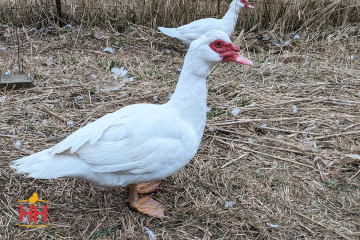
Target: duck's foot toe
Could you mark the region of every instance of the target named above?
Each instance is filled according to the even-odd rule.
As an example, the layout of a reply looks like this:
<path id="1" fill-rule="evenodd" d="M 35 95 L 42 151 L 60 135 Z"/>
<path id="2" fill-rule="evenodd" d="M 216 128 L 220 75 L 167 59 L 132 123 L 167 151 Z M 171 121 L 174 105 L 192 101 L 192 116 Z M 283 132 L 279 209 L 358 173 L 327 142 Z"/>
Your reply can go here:
<path id="1" fill-rule="evenodd" d="M 136 187 L 137 187 L 136 189 L 138 193 L 146 194 L 155 192 L 159 189 L 160 183 L 161 185 L 162 180 L 160 180 L 158 181 L 146 183 L 137 184 Z"/>
<path id="2" fill-rule="evenodd" d="M 147 196 L 139 199 L 139 203 L 134 206 L 138 211 L 151 217 L 162 218 L 168 218 L 164 213 L 165 207 L 160 202 L 156 201 L 150 196 Z"/>

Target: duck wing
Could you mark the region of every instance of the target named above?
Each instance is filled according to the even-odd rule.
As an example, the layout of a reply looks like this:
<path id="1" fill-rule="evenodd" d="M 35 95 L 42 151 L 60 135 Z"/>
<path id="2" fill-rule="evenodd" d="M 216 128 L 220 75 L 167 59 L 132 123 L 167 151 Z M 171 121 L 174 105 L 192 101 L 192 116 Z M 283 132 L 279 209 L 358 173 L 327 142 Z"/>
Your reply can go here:
<path id="1" fill-rule="evenodd" d="M 223 31 L 225 30 L 225 26 L 223 24 L 221 19 L 209 18 L 205 18 L 207 19 L 201 19 L 194 21 L 190 23 L 177 28 L 177 29 L 181 34 L 184 37 L 191 40 L 194 40 L 211 30 L 219 30 Z"/>
<path id="2" fill-rule="evenodd" d="M 184 155 L 186 155 L 188 144 L 194 141 L 192 137 L 193 133 L 187 124 L 173 112 L 165 107 L 156 105 L 139 104 L 129 106 L 129 109 L 109 114 L 95 122 L 90 124 L 74 133 L 54 147 L 51 154 L 62 155 L 72 155 L 77 157 L 90 166 L 92 171 L 98 173 L 117 173 L 140 174 L 151 172 L 155 169 L 176 160 Z"/>

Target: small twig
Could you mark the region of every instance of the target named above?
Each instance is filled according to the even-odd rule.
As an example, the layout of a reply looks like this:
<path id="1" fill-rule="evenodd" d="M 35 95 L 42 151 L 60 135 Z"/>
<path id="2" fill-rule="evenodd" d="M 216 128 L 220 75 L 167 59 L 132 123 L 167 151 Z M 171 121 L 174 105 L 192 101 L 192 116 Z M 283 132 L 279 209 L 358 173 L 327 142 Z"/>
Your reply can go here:
<path id="1" fill-rule="evenodd" d="M 107 21 L 110 28 L 113 32 L 117 32 L 116 31 L 111 24 L 110 19 L 110 18 L 107 13 L 106 15 L 108 19 L 107 20 L 109 21 Z"/>
<path id="2" fill-rule="evenodd" d="M 347 100 L 348 101 L 345 100 L 332 98 L 331 100 L 334 101 L 345 103 L 350 103 L 359 105 L 360 103 L 360 102 L 353 101 Z"/>
<path id="3" fill-rule="evenodd" d="M 342 105 L 349 106 L 349 107 L 358 106 L 357 104 L 353 103 L 338 102 L 332 101 L 323 101 L 323 103 L 326 103 L 338 105 Z"/>
<path id="4" fill-rule="evenodd" d="M 270 107 L 283 105 L 288 104 L 294 103 L 307 101 L 311 101 L 311 99 L 310 98 L 307 98 L 303 99 L 295 100 L 284 102 L 273 104 L 260 106 L 258 106 L 263 108 L 266 107 Z"/>
<path id="5" fill-rule="evenodd" d="M 360 85 L 360 82 L 347 82 L 339 83 L 330 82 L 326 83 L 322 83 L 310 84 L 292 85 L 291 84 L 292 89 L 294 87 L 309 87 L 313 86 L 328 85 Z"/>
<path id="6" fill-rule="evenodd" d="M 293 161 L 288 159 L 284 159 L 284 158 L 268 154 L 253 150 L 243 147 L 236 145 L 233 146 L 236 148 L 241 149 L 241 150 L 250 152 L 255 153 L 262 155 L 267 156 L 280 160 L 294 163 L 300 165 L 308 167 L 314 169 L 314 167 L 310 165 L 298 162 Z M 228 143 L 219 139 L 216 137 L 214 137 L 215 141 L 216 139 L 217 141 L 227 145 L 230 145 L 230 143 Z"/>
<path id="7" fill-rule="evenodd" d="M 360 132 L 360 131 L 357 131 L 353 132 L 348 132 L 336 134 L 329 135 L 323 136 L 315 137 L 316 140 L 321 139 L 333 137 L 342 136 L 346 135 L 359 134 Z"/>
<path id="8" fill-rule="evenodd" d="M 27 40 L 31 40 L 30 39 L 27 32 L 25 27 L 23 25 L 22 29 L 25 35 Z"/>
<path id="9" fill-rule="evenodd" d="M 8 135 L 0 134 L 0 137 L 11 137 L 9 138 L 13 137 L 17 137 L 17 135 Z"/>
<path id="10" fill-rule="evenodd" d="M 343 129 L 345 130 L 345 131 L 350 129 L 356 126 L 360 125 L 360 123 L 356 123 L 354 124 L 349 126 Z"/>
<path id="11" fill-rule="evenodd" d="M 349 180 L 351 180 L 357 176 L 360 172 L 360 169 L 357 173 L 352 176 Z"/>
<path id="12" fill-rule="evenodd" d="M 92 102 L 91 95 L 90 91 L 88 91 L 89 101 L 90 105 L 92 105 Z"/>
<path id="13" fill-rule="evenodd" d="M 77 36 L 74 42 L 73 48 L 75 48 L 76 44 L 78 40 L 79 34 L 82 27 L 84 17 L 85 13 L 85 9 L 84 9 L 82 17 L 80 26 L 78 30 Z"/>
<path id="14" fill-rule="evenodd" d="M 300 221 L 296 222 L 301 226 L 307 230 L 313 235 L 316 234 L 314 232 L 302 224 L 301 223 Z"/>
<path id="15" fill-rule="evenodd" d="M 43 49 L 38 52 L 38 54 L 39 56 L 42 51 L 43 53 L 43 51 L 53 45 L 51 44 L 47 44 L 49 45 L 46 45 Z"/>
<path id="16" fill-rule="evenodd" d="M 233 163 L 234 162 L 235 162 L 247 156 L 249 153 L 246 153 L 237 158 L 223 165 L 221 168 L 223 168 Z"/>
<path id="17" fill-rule="evenodd" d="M 68 120 L 61 116 L 60 116 L 57 114 L 51 111 L 43 106 L 36 106 L 37 108 L 51 115 L 64 122 L 67 123 Z"/>
<path id="18" fill-rule="evenodd" d="M 294 109 L 286 108 L 263 108 L 260 107 L 256 108 L 251 108 L 245 109 L 241 108 L 241 111 L 252 111 L 257 110 L 255 111 L 262 110 L 273 110 L 280 111 L 284 110 L 287 111 L 291 110 L 291 111 Z M 302 108 L 300 107 L 296 109 L 299 111 L 303 110 L 304 111 L 315 110 L 332 111 L 336 110 L 337 111 L 340 109 L 331 107 L 327 108 Z"/>
<path id="19" fill-rule="evenodd" d="M 100 222 L 95 228 L 89 235 L 89 239 L 94 233 L 100 226 L 102 224 L 106 218 L 106 216 L 102 218 Z"/>
<path id="20" fill-rule="evenodd" d="M 23 71 L 22 70 L 20 63 L 20 42 L 19 35 L 17 29 L 18 28 L 15 28 L 17 37 L 17 43 L 18 47 L 17 51 L 18 50 L 17 52 L 18 58 L 17 60 L 19 71 Z"/>
<path id="21" fill-rule="evenodd" d="M 238 124 L 254 122 L 271 121 L 282 121 L 297 120 L 304 117 L 294 117 L 292 118 L 282 118 L 264 119 L 241 119 L 237 121 L 226 122 L 222 122 L 214 123 L 213 126 L 221 126 L 234 124 Z"/>
<path id="22" fill-rule="evenodd" d="M 196 202 L 189 192 L 186 188 L 185 186 L 184 188 L 185 190 L 193 202 L 196 206 L 197 208 L 198 206 Z"/>
<path id="23" fill-rule="evenodd" d="M 330 99 L 328 98 L 324 98 L 322 99 L 321 99 L 309 102 L 306 104 L 310 104 L 319 103 Z"/>
<path id="24" fill-rule="evenodd" d="M 14 56 L 10 54 L 6 51 L 4 49 L 0 49 L 1 50 L 13 58 L 16 59 L 16 57 L 14 57 Z"/>
<path id="25" fill-rule="evenodd" d="M 63 103 L 65 118 L 67 117 L 66 101 L 66 97 L 64 95 L 64 99 Z"/>
<path id="26" fill-rule="evenodd" d="M 246 144 L 249 144 L 254 146 L 265 147 L 275 149 L 277 150 L 290 152 L 300 154 L 308 154 L 305 152 L 301 152 L 294 150 L 282 148 L 266 145 L 264 145 L 253 143 L 248 142 L 235 139 L 226 138 L 224 137 L 217 136 L 215 137 L 220 138 L 226 140 L 238 142 Z M 320 155 L 315 153 L 313 154 L 309 153 L 312 155 L 313 155 L 319 156 Z"/>
<path id="27" fill-rule="evenodd" d="M 318 133 L 313 133 L 300 131 L 288 130 L 275 128 L 265 127 L 260 126 L 259 128 L 267 129 L 268 130 L 279 131 L 293 133 L 303 134 L 316 135 L 322 135 Z"/>
<path id="28" fill-rule="evenodd" d="M 43 88 L 36 87 L 28 89 L 25 90 L 27 91 L 37 91 L 41 90 L 54 89 L 67 88 L 71 88 L 84 87 L 84 85 L 75 85 L 71 86 L 67 85 L 66 86 L 62 86 L 50 87 L 41 87 Z"/>

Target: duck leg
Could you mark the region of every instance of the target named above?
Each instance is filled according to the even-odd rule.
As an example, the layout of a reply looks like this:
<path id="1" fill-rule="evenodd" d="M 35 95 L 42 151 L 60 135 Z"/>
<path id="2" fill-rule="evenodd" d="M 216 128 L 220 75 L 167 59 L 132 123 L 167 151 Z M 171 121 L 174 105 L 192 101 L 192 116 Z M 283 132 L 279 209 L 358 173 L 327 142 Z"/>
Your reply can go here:
<path id="1" fill-rule="evenodd" d="M 160 180 L 156 187 L 156 182 L 152 183 L 144 184 L 130 184 L 129 187 L 129 200 L 130 208 L 138 211 L 144 214 L 148 215 L 152 217 L 163 218 L 165 218 L 164 211 L 165 210 L 164 206 L 160 203 L 151 198 L 151 196 L 147 196 L 139 199 L 138 193 L 148 193 L 156 191 L 161 182 Z"/>
<path id="2" fill-rule="evenodd" d="M 162 180 L 159 180 L 157 181 L 146 183 L 137 184 L 137 192 L 139 193 L 146 194 L 155 192 L 159 189 L 160 183 L 161 185 Z"/>

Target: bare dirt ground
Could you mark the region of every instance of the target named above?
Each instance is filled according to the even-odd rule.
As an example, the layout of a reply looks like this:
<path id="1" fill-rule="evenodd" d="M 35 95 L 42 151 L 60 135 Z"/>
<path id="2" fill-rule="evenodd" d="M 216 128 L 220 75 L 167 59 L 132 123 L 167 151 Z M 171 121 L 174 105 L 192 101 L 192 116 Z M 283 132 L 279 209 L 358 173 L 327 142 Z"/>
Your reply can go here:
<path id="1" fill-rule="evenodd" d="M 156 233 L 158 239 L 360 239 L 360 138 L 360 78 L 359 27 L 355 26 L 309 34 L 302 33 L 299 40 L 294 40 L 294 34 L 280 37 L 271 32 L 236 34 L 234 40 L 243 50 L 242 55 L 254 61 L 254 67 L 225 63 L 218 65 L 208 78 L 208 120 L 201 146 L 193 160 L 178 173 L 164 180 L 160 190 L 153 197 L 167 206 L 166 214 L 170 219 L 160 220 L 151 218 L 130 210 L 126 203 L 127 189 L 100 189 L 81 179 L 33 180 L 14 173 L 8 166 L 11 161 L 53 146 L 79 128 L 107 114 L 130 104 L 145 102 L 165 103 L 174 91 L 186 52 L 186 47 L 149 29 L 138 26 L 119 35 L 97 29 L 82 29 L 75 27 L 59 30 L 50 30 L 44 37 L 39 30 L 33 34 L 19 30 L 19 42 L 14 29 L 3 28 L 0 32 L 0 70 L 2 74 L 10 70 L 15 74 L 18 70 L 18 44 L 21 70 L 31 75 L 33 82 L 39 87 L 0 90 L 0 152 L 0 239 L 147 239 L 144 226 Z M 50 226 L 40 228 L 19 228 L 19 205 L 16 201 L 29 198 L 36 191 L 41 199 L 52 201 L 48 209 Z M 128 72 L 126 76 L 115 79 L 111 67 L 124 67 Z M 106 46 L 114 48 L 114 53 L 103 52 Z"/>

